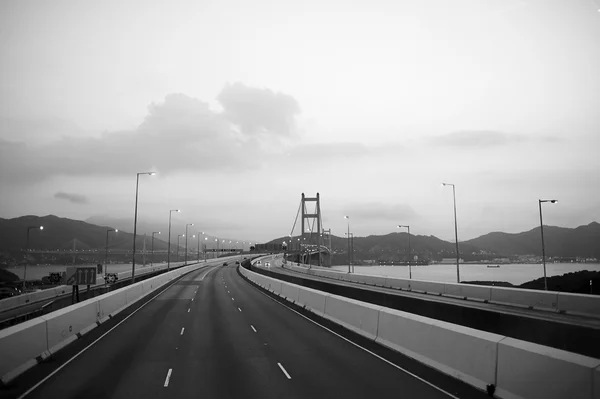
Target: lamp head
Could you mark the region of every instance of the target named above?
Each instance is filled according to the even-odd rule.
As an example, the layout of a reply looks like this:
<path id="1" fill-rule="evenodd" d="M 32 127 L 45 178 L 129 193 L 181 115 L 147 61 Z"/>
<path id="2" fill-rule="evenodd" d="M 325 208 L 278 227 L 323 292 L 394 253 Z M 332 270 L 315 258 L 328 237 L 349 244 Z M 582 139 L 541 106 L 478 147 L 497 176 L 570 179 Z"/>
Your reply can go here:
<path id="1" fill-rule="evenodd" d="M 39 226 L 39 229 L 42 230 L 45 228 L 43 226 Z"/>

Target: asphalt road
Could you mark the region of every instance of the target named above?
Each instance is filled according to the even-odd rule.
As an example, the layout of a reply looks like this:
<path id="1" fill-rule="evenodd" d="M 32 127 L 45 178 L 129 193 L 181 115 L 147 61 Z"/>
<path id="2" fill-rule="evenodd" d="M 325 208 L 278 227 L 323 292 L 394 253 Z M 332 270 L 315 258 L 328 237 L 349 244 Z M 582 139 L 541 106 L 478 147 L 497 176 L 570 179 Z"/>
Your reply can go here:
<path id="1" fill-rule="evenodd" d="M 3 394 L 17 397 L 53 372 L 52 376 L 28 394 L 26 398 L 200 398 L 319 398 L 332 397 L 355 398 L 446 398 L 450 397 L 487 398 L 486 394 L 390 350 L 347 332 L 341 333 L 345 338 L 315 323 L 260 291 L 242 278 L 230 261 L 230 266 L 207 267 L 189 274 L 125 317 L 116 317 L 114 329 L 104 332 L 110 326 L 102 326 L 84 342 L 85 336 L 51 363 L 43 363 L 22 376 Z M 407 368 L 420 377 L 409 374 L 399 367 Z"/>

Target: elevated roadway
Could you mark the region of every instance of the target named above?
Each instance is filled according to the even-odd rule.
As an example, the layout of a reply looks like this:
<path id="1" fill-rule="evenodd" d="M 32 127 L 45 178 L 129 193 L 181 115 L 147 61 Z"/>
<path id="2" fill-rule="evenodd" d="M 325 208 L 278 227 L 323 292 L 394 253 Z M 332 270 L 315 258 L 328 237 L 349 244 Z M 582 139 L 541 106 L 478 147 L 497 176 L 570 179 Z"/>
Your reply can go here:
<path id="1" fill-rule="evenodd" d="M 366 396 L 381 398 L 486 398 L 485 393 L 395 352 L 334 326 L 323 326 L 258 290 L 239 275 L 235 265 L 208 266 L 190 273 L 156 294 L 114 317 L 57 354 L 51 362 L 41 363 L 18 378 L 0 392 L 1 397 L 120 398 L 294 398 L 327 397 L 362 398 Z"/>
<path id="2" fill-rule="evenodd" d="M 271 266 L 266 269 L 264 260 L 259 268 L 266 275 L 304 286 L 367 302 L 485 331 L 503 335 L 592 357 L 600 358 L 600 348 L 597 344 L 597 338 L 600 334 L 600 319 L 538 310 L 493 303 L 487 303 L 421 293 L 401 291 L 396 289 L 362 284 L 353 282 L 336 280 L 292 271 L 281 267 L 281 259 L 275 256 L 270 261 Z"/>

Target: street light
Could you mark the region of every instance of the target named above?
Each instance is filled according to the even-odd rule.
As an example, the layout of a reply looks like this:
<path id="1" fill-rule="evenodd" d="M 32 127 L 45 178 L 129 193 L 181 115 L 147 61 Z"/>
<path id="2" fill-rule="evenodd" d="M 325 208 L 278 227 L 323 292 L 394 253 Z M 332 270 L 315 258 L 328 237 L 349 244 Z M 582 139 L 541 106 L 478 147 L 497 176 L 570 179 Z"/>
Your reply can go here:
<path id="1" fill-rule="evenodd" d="M 345 216 L 343 217 L 349 221 L 347 222 L 348 230 L 347 234 L 348 240 L 348 273 L 352 272 L 351 271 L 350 251 L 350 235 L 349 220 L 349 216 Z"/>
<path id="2" fill-rule="evenodd" d="M 185 265 L 187 265 L 187 261 L 188 243 L 188 226 L 194 226 L 194 224 L 192 223 L 190 224 L 186 224 L 186 226 L 185 231 L 186 229 L 185 236 L 186 240 L 185 241 Z"/>
<path id="3" fill-rule="evenodd" d="M 135 202 L 134 225 L 133 247 L 132 264 L 132 271 L 131 284 L 135 283 L 135 258 L 136 246 L 137 224 L 137 215 L 138 199 L 139 177 L 141 175 L 148 175 L 152 176 L 155 175 L 155 172 L 140 172 L 142 173 L 137 173 L 136 178 L 136 198 Z"/>
<path id="4" fill-rule="evenodd" d="M 219 246 L 219 239 L 217 238 L 215 238 L 216 246 L 215 258 L 218 258 Z"/>
<path id="5" fill-rule="evenodd" d="M 25 283 L 26 279 L 27 265 L 29 261 L 28 259 L 29 243 L 29 238 L 30 230 L 35 229 L 43 230 L 45 228 L 42 226 L 29 226 L 28 228 L 27 226 L 26 244 L 25 267 L 24 271 L 23 284 L 23 294 L 25 291 Z"/>
<path id="6" fill-rule="evenodd" d="M 408 225 L 398 225 L 397 228 L 402 228 L 406 227 L 408 230 L 408 252 L 409 272 L 409 279 L 412 279 L 411 265 L 410 260 L 411 262 L 411 256 L 410 237 L 410 226 Z"/>
<path id="7" fill-rule="evenodd" d="M 169 221 L 168 240 L 168 270 L 170 270 L 170 256 L 171 250 L 170 252 L 171 236 L 171 222 L 172 212 L 180 212 L 179 208 L 174 210 L 170 210 L 169 213 Z"/>
<path id="8" fill-rule="evenodd" d="M 552 199 L 554 200 L 543 200 L 539 199 L 538 201 L 539 205 L 540 221 L 541 230 L 542 252 L 543 267 L 544 275 L 544 288 L 546 291 L 548 290 L 547 283 L 546 269 L 545 256 L 545 250 L 544 239 L 543 230 L 542 209 L 542 203 L 548 202 L 552 203 L 556 203 L 559 201 Z"/>
<path id="9" fill-rule="evenodd" d="M 185 237 L 185 234 L 181 234 L 183 235 L 178 235 L 177 248 L 177 262 L 179 262 L 180 250 L 180 246 L 179 242 L 180 237 Z"/>
<path id="10" fill-rule="evenodd" d="M 105 263 L 104 271 L 106 275 L 107 272 L 107 258 L 108 246 L 109 232 L 113 232 L 117 233 L 118 231 L 118 229 L 107 229 L 106 232 L 105 251 L 104 265 Z"/>
<path id="11" fill-rule="evenodd" d="M 454 184 L 446 183 L 442 183 L 442 186 L 452 186 L 453 191 L 454 207 L 455 232 L 456 255 L 457 275 L 457 283 L 460 283 L 459 262 L 459 250 L 457 232 L 457 226 L 456 205 L 455 190 L 455 186 Z"/>
<path id="12" fill-rule="evenodd" d="M 203 246 L 204 260 L 206 263 L 207 259 L 207 243 L 204 243 Z M 207 241 L 208 239 L 208 237 L 206 237 L 205 236 L 204 241 Z"/>
<path id="13" fill-rule="evenodd" d="M 153 260 L 154 248 L 153 250 L 154 242 L 154 236 L 155 234 L 159 234 L 160 236 L 161 232 L 159 231 L 157 232 L 152 232 L 151 249 L 151 267 L 153 264 Z"/>

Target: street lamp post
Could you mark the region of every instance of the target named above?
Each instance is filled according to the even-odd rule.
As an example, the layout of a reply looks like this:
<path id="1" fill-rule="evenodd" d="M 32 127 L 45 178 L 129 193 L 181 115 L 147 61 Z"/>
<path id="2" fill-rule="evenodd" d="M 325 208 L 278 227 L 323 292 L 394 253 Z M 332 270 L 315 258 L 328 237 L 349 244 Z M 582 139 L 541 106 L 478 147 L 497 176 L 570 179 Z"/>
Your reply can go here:
<path id="1" fill-rule="evenodd" d="M 159 231 L 157 232 L 152 232 L 151 249 L 151 267 L 153 264 L 154 246 L 154 238 L 155 234 L 159 234 L 160 236 L 161 232 Z"/>
<path id="2" fill-rule="evenodd" d="M 131 283 L 133 284 L 135 281 L 135 260 L 136 246 L 137 224 L 137 213 L 138 203 L 139 175 L 148 175 L 152 176 L 155 175 L 155 172 L 140 172 L 142 173 L 137 173 L 136 178 L 136 197 L 135 202 L 134 225 L 133 247 L 132 264 L 132 272 Z"/>
<path id="3" fill-rule="evenodd" d="M 197 235 L 197 261 L 199 264 L 200 260 L 200 231 Z"/>
<path id="4" fill-rule="evenodd" d="M 171 250 L 170 252 L 171 238 L 171 222 L 172 212 L 180 212 L 179 208 L 174 210 L 170 210 L 169 213 L 169 221 L 168 240 L 168 255 L 167 253 L 168 261 L 168 270 L 170 270 L 170 256 Z"/>
<path id="5" fill-rule="evenodd" d="M 26 279 L 27 267 L 29 260 L 28 261 L 29 242 L 29 238 L 30 230 L 35 229 L 43 230 L 45 228 L 42 226 L 29 226 L 28 228 L 27 226 L 26 245 L 25 266 L 24 270 L 23 285 L 22 291 L 25 292 L 25 283 Z"/>
<path id="6" fill-rule="evenodd" d="M 205 243 L 207 242 L 203 243 L 203 247 L 204 259 L 205 263 L 207 260 L 207 243 Z M 204 237 L 204 241 L 208 241 L 208 237 Z"/>
<path id="7" fill-rule="evenodd" d="M 410 236 L 410 226 L 408 225 L 398 225 L 397 228 L 402 228 L 406 227 L 408 230 L 408 253 L 409 273 L 409 279 L 412 279 L 411 264 L 411 255 Z"/>
<path id="8" fill-rule="evenodd" d="M 542 208 L 542 203 L 548 202 L 552 203 L 556 203 L 559 201 L 555 200 L 543 200 L 539 199 L 538 202 L 539 205 L 540 221 L 541 232 L 542 250 L 543 269 L 544 275 L 544 288 L 546 291 L 548 290 L 547 283 L 546 267 L 545 258 L 545 248 L 543 230 Z"/>
<path id="9" fill-rule="evenodd" d="M 187 261 L 188 245 L 188 226 L 194 226 L 194 224 L 192 223 L 190 224 L 186 224 L 185 233 L 185 265 L 187 265 Z"/>
<path id="10" fill-rule="evenodd" d="M 177 262 L 179 262 L 180 254 L 180 246 L 179 242 L 180 237 L 185 237 L 185 234 L 181 234 L 183 235 L 178 235 L 177 246 Z"/>
<path id="11" fill-rule="evenodd" d="M 452 186 L 453 191 L 454 209 L 455 232 L 456 257 L 457 273 L 457 283 L 460 283 L 459 260 L 459 249 L 457 231 L 457 222 L 456 207 L 455 186 L 454 184 L 446 183 L 442 183 L 442 186 Z"/>
<path id="12" fill-rule="evenodd" d="M 348 229 L 347 233 L 348 241 L 348 273 L 351 273 L 351 269 L 350 250 L 350 235 L 349 220 L 349 216 L 344 216 L 344 218 L 348 220 L 347 225 L 347 229 Z"/>
<path id="13" fill-rule="evenodd" d="M 117 233 L 118 231 L 118 229 L 107 229 L 106 232 L 105 250 L 104 265 L 104 271 L 106 275 L 107 273 L 107 260 L 108 246 L 109 232 L 113 232 Z"/>

